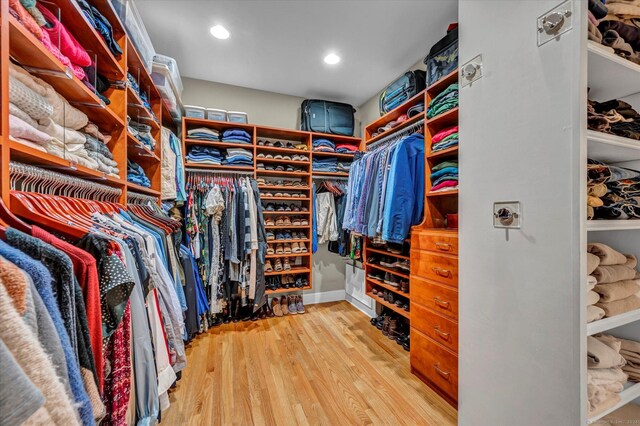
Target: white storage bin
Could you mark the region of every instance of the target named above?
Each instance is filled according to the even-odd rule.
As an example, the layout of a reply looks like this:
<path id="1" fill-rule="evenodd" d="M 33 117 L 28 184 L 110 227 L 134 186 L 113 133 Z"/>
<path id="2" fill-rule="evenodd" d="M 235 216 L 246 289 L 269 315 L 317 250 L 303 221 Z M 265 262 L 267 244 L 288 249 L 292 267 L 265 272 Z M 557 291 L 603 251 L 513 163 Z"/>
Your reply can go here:
<path id="1" fill-rule="evenodd" d="M 208 120 L 227 121 L 227 112 L 228 111 L 220 109 L 208 108 L 206 110 Z"/>
<path id="2" fill-rule="evenodd" d="M 145 26 L 133 0 L 112 0 L 112 4 L 124 25 L 127 33 L 142 60 L 144 66 L 150 73 L 152 70 L 152 65 L 155 54 L 154 48 Z"/>
<path id="3" fill-rule="evenodd" d="M 247 124 L 248 122 L 248 118 L 246 113 L 244 112 L 231 111 L 227 111 L 227 121 L 229 122 L 242 123 Z"/>
<path id="4" fill-rule="evenodd" d="M 185 116 L 187 117 L 203 119 L 205 118 L 205 115 L 206 109 L 202 107 L 190 105 L 186 105 L 184 106 L 185 110 Z"/>
<path id="5" fill-rule="evenodd" d="M 152 78 L 171 114 L 175 118 L 181 118 L 181 104 L 180 95 L 177 89 L 173 83 L 173 79 L 167 65 L 154 62 L 153 67 Z"/>
<path id="6" fill-rule="evenodd" d="M 163 75 L 164 78 L 170 78 L 171 81 L 175 88 L 176 96 L 177 98 L 181 98 L 181 95 L 183 91 L 183 85 L 177 63 L 175 59 L 161 54 L 156 54 L 153 60 L 154 68 L 153 72 L 156 73 L 156 64 L 162 71 L 159 70 Z"/>

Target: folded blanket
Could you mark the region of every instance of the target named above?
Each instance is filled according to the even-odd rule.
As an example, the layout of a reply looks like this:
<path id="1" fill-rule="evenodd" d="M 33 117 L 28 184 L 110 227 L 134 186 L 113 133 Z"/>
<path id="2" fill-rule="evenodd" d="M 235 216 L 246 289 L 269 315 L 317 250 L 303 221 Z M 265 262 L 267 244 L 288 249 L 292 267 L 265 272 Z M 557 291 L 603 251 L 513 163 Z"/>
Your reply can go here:
<path id="1" fill-rule="evenodd" d="M 431 188 L 431 192 L 434 192 L 446 190 L 452 190 L 457 188 L 458 182 L 457 180 L 446 180 Z"/>
<path id="2" fill-rule="evenodd" d="M 589 253 L 587 253 L 587 275 L 592 275 L 592 274 L 597 267 L 598 267 L 600 262 L 600 258 L 593 254 Z"/>
<path id="3" fill-rule="evenodd" d="M 64 143 L 67 150 L 74 151 L 80 148 L 84 149 L 84 145 L 86 141 L 86 137 L 81 133 L 75 130 L 61 126 L 50 118 L 47 118 L 39 121 L 38 129 L 46 133 L 52 137 Z"/>
<path id="4" fill-rule="evenodd" d="M 588 323 L 596 321 L 601 319 L 605 317 L 605 312 L 603 309 L 593 305 L 589 305 L 588 307 L 587 305 L 587 321 Z"/>
<path id="5" fill-rule="evenodd" d="M 614 336 L 602 333 L 599 333 L 593 336 L 593 337 L 605 344 L 618 353 L 620 352 L 621 346 L 621 341 L 617 338 Z"/>
<path id="6" fill-rule="evenodd" d="M 623 265 L 611 265 L 609 266 L 599 266 L 593 271 L 592 275 L 598 280 L 598 284 L 612 283 L 617 281 L 630 280 L 635 278 L 636 272 L 634 268 Z"/>
<path id="7" fill-rule="evenodd" d="M 606 369 L 600 368 L 589 368 L 587 369 L 589 384 L 593 380 L 599 380 L 603 383 L 607 383 L 618 382 L 623 383 L 627 381 L 627 375 L 623 372 L 621 368 L 610 368 Z"/>
<path id="8" fill-rule="evenodd" d="M 640 309 L 640 299 L 637 295 L 633 295 L 623 299 L 611 302 L 598 302 L 596 305 L 604 310 L 606 317 L 611 317 L 637 309 Z"/>
<path id="9" fill-rule="evenodd" d="M 620 353 L 623 357 L 624 357 L 628 364 L 631 364 L 636 367 L 640 367 L 640 353 L 626 350 L 621 348 Z"/>
<path id="10" fill-rule="evenodd" d="M 594 305 L 600 300 L 600 296 L 597 292 L 593 291 L 589 291 L 587 294 L 587 305 Z"/>
<path id="11" fill-rule="evenodd" d="M 639 355 L 640 357 L 640 341 L 631 340 L 622 338 L 618 338 L 619 341 L 620 339 L 621 345 L 621 350 L 622 350 L 635 353 Z"/>
<path id="12" fill-rule="evenodd" d="M 26 140 L 37 144 L 43 146 L 50 144 L 52 137 L 32 126 L 28 123 L 17 117 L 9 113 L 9 127 L 10 135 L 19 140 Z"/>
<path id="13" fill-rule="evenodd" d="M 594 291 L 600 294 L 600 300 L 603 302 L 610 302 L 623 299 L 640 292 L 640 279 L 634 279 L 630 280 L 624 280 L 611 283 L 596 285 Z"/>
<path id="14" fill-rule="evenodd" d="M 616 393 L 610 392 L 600 387 L 587 384 L 587 394 L 589 403 L 588 406 L 588 414 L 590 418 L 616 405 L 620 400 L 620 396 Z"/>
<path id="15" fill-rule="evenodd" d="M 636 382 L 640 382 L 640 365 L 628 365 L 630 364 L 623 366 L 623 371 L 629 376 L 629 380 L 632 381 Z"/>
<path id="16" fill-rule="evenodd" d="M 587 336 L 587 359 L 589 368 L 615 368 L 624 366 L 626 363 L 625 359 L 617 351 L 593 336 Z"/>
<path id="17" fill-rule="evenodd" d="M 53 112 L 53 108 L 46 99 L 29 88 L 16 78 L 10 75 L 9 78 L 9 101 L 14 104 L 23 111 L 27 113 L 31 117 L 36 120 L 44 119 L 51 116 Z"/>
<path id="18" fill-rule="evenodd" d="M 587 291 L 593 290 L 597 284 L 597 280 L 594 276 L 590 275 L 587 278 Z"/>

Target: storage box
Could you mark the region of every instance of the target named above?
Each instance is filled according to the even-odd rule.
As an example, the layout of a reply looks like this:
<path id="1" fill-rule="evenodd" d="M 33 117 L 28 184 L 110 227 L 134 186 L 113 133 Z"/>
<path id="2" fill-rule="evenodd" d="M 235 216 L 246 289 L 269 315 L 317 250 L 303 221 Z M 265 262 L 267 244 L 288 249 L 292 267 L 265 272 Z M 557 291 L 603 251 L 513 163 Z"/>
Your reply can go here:
<path id="1" fill-rule="evenodd" d="M 202 107 L 190 105 L 186 105 L 184 106 L 185 110 L 185 116 L 188 117 L 194 118 L 205 119 L 205 115 L 206 109 Z"/>
<path id="2" fill-rule="evenodd" d="M 220 109 L 208 108 L 206 110 L 208 120 L 227 121 L 227 112 L 228 111 Z"/>
<path id="3" fill-rule="evenodd" d="M 434 45 L 433 45 L 428 55 L 424 60 L 427 74 L 426 83 L 427 87 L 433 84 L 445 76 L 457 69 L 458 63 L 458 29 L 457 27 L 446 33 L 448 34 Z"/>
<path id="4" fill-rule="evenodd" d="M 153 72 L 156 73 L 156 65 L 158 68 L 158 72 L 162 74 L 163 78 L 169 78 L 175 89 L 176 97 L 180 98 L 183 91 L 183 85 L 177 63 L 175 59 L 161 54 L 156 54 L 153 60 L 154 68 Z"/>
<path id="5" fill-rule="evenodd" d="M 181 103 L 179 95 L 175 86 L 174 85 L 167 66 L 163 64 L 159 64 L 155 62 L 153 64 L 153 73 L 151 74 L 152 78 L 173 118 L 181 118 Z"/>
<path id="6" fill-rule="evenodd" d="M 246 112 L 228 111 L 227 114 L 227 121 L 230 122 L 240 123 L 247 124 L 248 122 L 248 118 Z"/>
<path id="7" fill-rule="evenodd" d="M 143 62 L 143 66 L 150 72 L 152 71 L 152 64 L 155 53 L 153 45 L 141 17 L 133 0 L 112 0 L 112 4 L 124 25 L 126 31 Z"/>

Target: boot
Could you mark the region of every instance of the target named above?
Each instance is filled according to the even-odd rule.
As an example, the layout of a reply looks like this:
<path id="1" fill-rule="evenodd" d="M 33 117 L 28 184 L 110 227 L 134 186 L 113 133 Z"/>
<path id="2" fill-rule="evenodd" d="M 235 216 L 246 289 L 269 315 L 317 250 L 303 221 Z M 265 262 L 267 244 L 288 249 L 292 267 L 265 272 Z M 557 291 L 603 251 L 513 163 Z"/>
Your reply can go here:
<path id="1" fill-rule="evenodd" d="M 235 324 L 236 323 L 240 321 L 240 312 L 241 306 L 239 298 L 236 296 L 237 297 L 232 297 L 232 309 L 233 311 L 232 320 Z"/>

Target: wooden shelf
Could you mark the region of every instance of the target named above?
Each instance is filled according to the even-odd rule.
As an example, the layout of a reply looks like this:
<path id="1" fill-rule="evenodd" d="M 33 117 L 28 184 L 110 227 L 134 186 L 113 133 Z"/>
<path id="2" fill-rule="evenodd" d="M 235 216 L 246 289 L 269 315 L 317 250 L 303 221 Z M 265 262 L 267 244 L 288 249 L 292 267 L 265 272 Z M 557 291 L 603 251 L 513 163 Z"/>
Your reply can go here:
<path id="1" fill-rule="evenodd" d="M 312 175 L 314 176 L 318 176 L 337 177 L 348 177 L 350 173 L 344 172 L 328 172 L 312 171 Z"/>
<path id="2" fill-rule="evenodd" d="M 256 126 L 256 134 L 258 139 L 267 139 L 278 140 L 288 142 L 294 142 L 297 144 L 301 143 L 308 144 L 309 138 L 309 132 L 287 129 L 278 128 L 267 126 Z"/>
<path id="3" fill-rule="evenodd" d="M 269 211 L 265 209 L 263 209 L 263 214 L 285 215 L 308 215 L 311 213 L 309 212 L 299 212 L 273 211 Z"/>
<path id="4" fill-rule="evenodd" d="M 256 173 L 258 174 L 271 175 L 280 176 L 278 175 L 297 177 L 309 177 L 309 172 L 307 171 L 284 171 L 266 170 L 256 169 Z"/>
<path id="5" fill-rule="evenodd" d="M 151 112 L 144 106 L 142 100 L 129 84 L 127 84 L 127 114 L 133 120 L 141 124 L 146 124 L 156 129 L 159 129 L 160 125 L 155 119 Z"/>
<path id="6" fill-rule="evenodd" d="M 75 106 L 80 109 L 88 116 L 89 120 L 97 124 L 102 131 L 111 132 L 124 126 L 124 121 L 106 105 L 102 100 L 74 75 L 71 70 L 65 66 L 54 56 L 26 29 L 12 16 L 9 16 L 10 48 L 10 54 L 20 65 L 34 69 L 46 70 L 46 72 L 37 73 L 37 76 L 53 86 L 57 92 Z"/>
<path id="7" fill-rule="evenodd" d="M 623 391 L 619 393 L 620 401 L 615 405 L 611 408 L 607 409 L 593 417 L 589 418 L 589 423 L 593 423 L 627 404 L 632 403 L 635 399 L 640 398 L 640 383 L 631 382 L 627 382 Z M 630 422 L 633 423 L 633 420 L 630 419 Z"/>
<path id="8" fill-rule="evenodd" d="M 401 291 L 399 287 L 394 287 L 390 285 L 375 279 L 366 276 L 365 280 L 377 286 L 393 292 L 409 300 L 410 300 L 410 294 L 405 292 Z"/>
<path id="9" fill-rule="evenodd" d="M 312 226 L 308 225 L 265 225 L 265 229 L 308 229 Z"/>
<path id="10" fill-rule="evenodd" d="M 284 258 L 303 257 L 308 257 L 312 255 L 313 254 L 308 252 L 306 253 L 299 253 L 275 254 L 271 255 L 267 254 L 266 259 Z"/>
<path id="11" fill-rule="evenodd" d="M 400 132 L 404 129 L 420 121 L 420 120 L 424 120 L 426 116 L 424 112 L 416 115 L 412 117 L 398 125 L 384 132 L 377 135 L 366 141 L 366 145 L 368 146 L 390 135 Z"/>
<path id="12" fill-rule="evenodd" d="M 292 148 L 272 147 L 266 146 L 256 145 L 257 152 L 281 153 L 289 155 L 289 154 L 294 155 L 305 155 L 309 156 L 310 150 L 303 150 Z"/>
<path id="13" fill-rule="evenodd" d="M 306 160 L 307 161 L 297 160 L 275 159 L 276 158 L 270 159 L 271 158 L 257 157 L 256 155 L 256 160 L 259 164 L 261 162 L 265 163 L 284 164 L 294 165 L 299 165 L 304 167 L 308 167 L 310 164 L 310 159 Z"/>
<path id="14" fill-rule="evenodd" d="M 301 274 L 306 273 L 310 273 L 311 269 L 307 267 L 297 267 L 293 268 L 292 266 L 292 269 L 287 271 L 279 271 L 265 272 L 265 276 L 287 275 Z"/>
<path id="15" fill-rule="evenodd" d="M 312 151 L 312 156 L 315 157 L 325 157 L 341 159 L 353 160 L 355 154 L 339 153 L 326 152 L 318 151 Z"/>
<path id="16" fill-rule="evenodd" d="M 291 191 L 295 191 L 299 192 L 304 191 L 308 191 L 311 189 L 308 187 L 295 187 L 291 186 L 273 185 L 258 185 L 259 190 L 272 190 Z"/>
<path id="17" fill-rule="evenodd" d="M 124 187 L 126 183 L 124 180 L 107 175 L 103 172 L 86 167 L 56 156 L 33 148 L 18 142 L 9 140 L 10 160 L 18 161 L 26 164 L 30 164 L 63 172 L 63 173 L 90 180 L 100 181 L 100 183 L 118 187 Z"/>
<path id="18" fill-rule="evenodd" d="M 427 92 L 429 93 L 431 99 L 436 96 L 452 84 L 458 82 L 458 74 L 459 70 L 456 68 L 455 70 L 440 79 L 427 88 Z"/>
<path id="19" fill-rule="evenodd" d="M 215 130 L 222 131 L 232 129 L 242 129 L 246 131 L 253 137 L 254 133 L 255 126 L 248 124 L 221 121 L 202 119 L 190 117 L 183 117 L 183 128 L 186 129 L 185 131 L 193 128 L 202 127 L 210 128 Z"/>
<path id="20" fill-rule="evenodd" d="M 221 172 L 225 170 L 236 171 L 242 171 L 253 172 L 254 168 L 250 166 L 238 166 L 220 165 L 202 164 L 186 162 L 184 167 L 191 168 L 209 169 L 216 170 L 220 170 Z"/>
<path id="21" fill-rule="evenodd" d="M 287 289 L 286 288 L 282 288 L 274 290 L 267 289 L 266 291 L 265 291 L 267 295 L 281 294 L 285 293 L 289 293 L 298 291 L 302 291 L 311 290 L 313 286 L 306 286 L 301 288 L 295 287 Z"/>
<path id="22" fill-rule="evenodd" d="M 190 145 L 209 146 L 221 149 L 232 148 L 243 148 L 252 150 L 254 146 L 253 144 L 234 143 L 217 141 L 202 141 L 194 139 L 185 139 L 185 144 Z"/>
<path id="23" fill-rule="evenodd" d="M 118 61 L 107 46 L 103 38 L 93 27 L 89 22 L 78 4 L 75 0 L 51 0 L 56 6 L 49 4 L 49 2 L 42 2 L 53 14 L 60 17 L 60 21 L 71 34 L 77 39 L 92 58 L 95 54 L 98 72 L 113 80 L 123 80 L 125 75 L 123 70 Z"/>
<path id="24" fill-rule="evenodd" d="M 631 323 L 640 321 L 640 308 L 632 311 L 611 317 L 592 322 L 587 324 L 587 335 L 589 336 L 606 331 Z"/>
<path id="25" fill-rule="evenodd" d="M 159 92 L 154 84 L 150 74 L 150 70 L 146 69 L 142 60 L 140 57 L 139 53 L 131 41 L 131 39 L 127 37 L 127 44 L 126 48 L 127 56 L 127 70 L 134 78 L 137 82 L 140 89 L 148 93 L 149 101 L 152 105 L 155 100 L 159 100 L 161 97 Z"/>
<path id="26" fill-rule="evenodd" d="M 587 157 L 593 159 L 609 163 L 616 163 L 640 160 L 640 141 L 614 135 L 591 130 L 587 130 Z"/>
<path id="27" fill-rule="evenodd" d="M 457 157 L 459 153 L 459 146 L 457 145 L 443 150 L 430 153 L 425 157 L 430 160 L 439 159 L 443 159 L 447 157 Z"/>
<path id="28" fill-rule="evenodd" d="M 459 107 L 456 107 L 427 120 L 427 125 L 432 132 L 435 132 L 444 128 L 454 126 L 458 124 L 458 117 Z"/>
<path id="29" fill-rule="evenodd" d="M 422 102 L 423 104 L 426 100 L 426 90 L 423 90 L 394 109 L 371 123 L 365 127 L 365 141 L 368 146 L 375 138 L 366 139 L 368 136 L 378 131 L 378 128 L 383 127 L 387 124 L 395 120 L 399 117 L 404 114 L 412 107 Z M 414 117 L 420 116 L 424 116 L 424 112 Z M 379 135 L 375 137 L 381 136 Z"/>
<path id="30" fill-rule="evenodd" d="M 636 230 L 640 230 L 640 219 L 634 219 L 630 220 L 588 220 L 586 225 L 587 231 L 621 231 Z"/>
<path id="31" fill-rule="evenodd" d="M 160 158 L 152 151 L 148 148 L 141 142 L 137 140 L 134 136 L 127 132 L 127 148 L 128 154 L 138 159 L 142 159 L 147 162 L 151 161 L 154 162 L 160 162 Z"/>
<path id="32" fill-rule="evenodd" d="M 458 196 L 459 192 L 458 190 L 448 190 L 450 191 L 434 192 L 436 193 L 430 192 L 426 193 L 427 197 L 433 197 L 452 196 Z"/>
<path id="33" fill-rule="evenodd" d="M 407 280 L 410 280 L 410 276 L 405 273 L 401 272 L 375 264 L 371 263 L 365 262 L 365 265 L 386 272 L 390 273 L 401 278 L 403 278 Z"/>
<path id="34" fill-rule="evenodd" d="M 153 196 L 160 196 L 160 191 L 154 190 L 131 182 L 127 182 L 127 188 L 135 192 Z"/>
<path id="35" fill-rule="evenodd" d="M 311 132 L 312 140 L 322 138 L 327 139 L 335 143 L 343 143 L 355 145 L 359 146 L 361 143 L 361 138 L 353 136 L 345 136 L 341 135 L 329 134 L 315 132 Z"/>
<path id="36" fill-rule="evenodd" d="M 370 252 L 379 254 L 387 256 L 395 257 L 399 259 L 408 260 L 410 260 L 410 256 L 400 255 L 401 254 L 396 254 L 383 250 L 373 248 L 369 246 L 367 248 L 367 252 Z"/>
<path id="37" fill-rule="evenodd" d="M 395 305 L 388 302 L 375 295 L 374 296 L 372 292 L 366 292 L 366 295 L 373 299 L 375 302 L 379 303 L 395 312 L 399 314 L 407 319 L 410 319 L 410 312 L 408 312 L 403 309 L 396 306 Z"/>
<path id="38" fill-rule="evenodd" d="M 613 53 L 605 47 L 593 41 L 589 40 L 587 44 L 588 56 L 587 61 L 588 69 L 587 74 L 588 78 L 589 98 L 598 101 L 605 101 L 611 99 L 619 99 L 640 92 L 640 65 L 634 63 Z"/>

